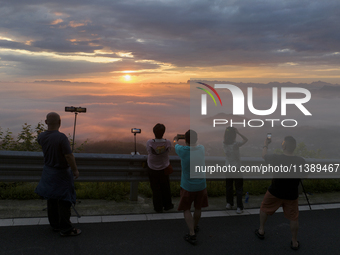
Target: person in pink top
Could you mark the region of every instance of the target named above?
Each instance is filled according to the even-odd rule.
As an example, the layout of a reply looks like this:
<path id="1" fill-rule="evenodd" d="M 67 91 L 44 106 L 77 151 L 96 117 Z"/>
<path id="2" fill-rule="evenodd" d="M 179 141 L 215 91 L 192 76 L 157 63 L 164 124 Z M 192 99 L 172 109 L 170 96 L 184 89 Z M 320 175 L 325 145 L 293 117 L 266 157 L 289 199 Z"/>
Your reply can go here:
<path id="1" fill-rule="evenodd" d="M 154 210 L 159 213 L 163 212 L 163 207 L 166 211 L 175 208 L 172 202 L 170 185 L 169 176 L 164 174 L 164 169 L 168 167 L 170 163 L 169 160 L 169 152 L 171 149 L 171 142 L 168 140 L 163 138 L 165 131 L 165 126 L 159 123 L 154 126 L 153 131 L 156 139 L 151 139 L 147 141 L 147 147 L 148 157 L 147 162 L 149 170 L 148 171 L 150 183 L 153 195 L 153 202 Z"/>

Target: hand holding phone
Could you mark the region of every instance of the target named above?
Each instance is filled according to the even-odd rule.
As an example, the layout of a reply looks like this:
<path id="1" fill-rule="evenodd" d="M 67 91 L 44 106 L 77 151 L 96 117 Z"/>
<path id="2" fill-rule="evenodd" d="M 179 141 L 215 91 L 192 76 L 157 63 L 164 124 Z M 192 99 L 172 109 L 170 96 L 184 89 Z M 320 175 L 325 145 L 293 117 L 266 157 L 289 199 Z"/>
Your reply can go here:
<path id="1" fill-rule="evenodd" d="M 271 133 L 267 133 L 267 140 L 268 144 L 271 143 L 271 139 L 272 137 Z"/>

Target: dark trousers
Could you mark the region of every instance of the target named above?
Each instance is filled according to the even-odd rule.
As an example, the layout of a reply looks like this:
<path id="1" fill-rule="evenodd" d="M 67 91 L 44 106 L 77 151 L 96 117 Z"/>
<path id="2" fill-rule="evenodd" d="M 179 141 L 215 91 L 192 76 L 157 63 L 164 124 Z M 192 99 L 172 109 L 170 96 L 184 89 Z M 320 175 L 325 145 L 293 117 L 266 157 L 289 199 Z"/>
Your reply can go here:
<path id="1" fill-rule="evenodd" d="M 57 199 L 48 199 L 47 202 L 47 209 L 49 222 L 50 224 L 53 229 L 60 229 L 61 233 L 66 233 L 70 231 L 73 228 L 70 221 L 71 211 L 71 202 Z"/>
<path id="2" fill-rule="evenodd" d="M 232 206 L 234 205 L 233 196 L 234 196 L 233 187 L 233 183 L 235 183 L 236 194 L 237 198 L 237 207 L 238 207 L 243 210 L 243 204 L 242 200 L 243 192 L 243 179 L 241 178 L 237 179 L 226 179 L 226 197 L 227 203 L 228 203 Z"/>
<path id="3" fill-rule="evenodd" d="M 159 211 L 163 210 L 163 206 L 166 209 L 171 207 L 172 205 L 171 193 L 170 186 L 169 175 L 165 175 L 163 170 L 155 170 L 149 169 L 148 171 L 151 189 L 152 189 L 153 197 L 153 202 L 154 210 Z"/>

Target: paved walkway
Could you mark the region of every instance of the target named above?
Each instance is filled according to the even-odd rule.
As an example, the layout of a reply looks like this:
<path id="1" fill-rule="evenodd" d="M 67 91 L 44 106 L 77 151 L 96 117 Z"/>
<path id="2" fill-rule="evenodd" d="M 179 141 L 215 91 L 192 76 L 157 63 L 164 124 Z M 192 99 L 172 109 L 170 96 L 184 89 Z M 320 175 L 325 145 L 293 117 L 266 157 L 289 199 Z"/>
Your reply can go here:
<path id="1" fill-rule="evenodd" d="M 48 254 L 63 254 L 67 255 L 80 254 L 145 254 L 149 255 L 186 254 L 233 254 L 237 255 L 260 254 L 293 254 L 297 252 L 290 249 L 290 236 L 289 221 L 284 218 L 281 208 L 267 220 L 265 240 L 260 240 L 255 236 L 254 231 L 259 225 L 259 207 L 264 195 L 259 196 L 251 196 L 249 203 L 245 204 L 244 214 L 238 215 L 235 210 L 225 211 L 225 197 L 209 198 L 209 208 L 203 212 L 200 224 L 201 230 L 198 234 L 198 242 L 195 247 L 184 241 L 183 236 L 188 231 L 182 215 L 174 209 L 167 213 L 154 213 L 151 199 L 140 197 L 137 202 L 125 201 L 119 202 L 100 200 L 79 200 L 76 207 L 82 218 L 72 216 L 71 221 L 84 232 L 79 236 L 65 238 L 50 229 L 44 209 L 47 201 L 39 200 L 18 201 L 6 200 L 0 200 L 0 254 L 8 255 L 25 254 L 29 255 Z M 311 211 L 303 194 L 299 197 L 300 219 L 299 239 L 301 247 L 298 253 L 303 254 L 339 254 L 340 246 L 339 237 L 340 215 L 340 208 L 339 193 L 308 195 L 309 199 L 312 204 Z M 174 198 L 173 202 L 178 205 L 178 198 Z"/>
<path id="2" fill-rule="evenodd" d="M 97 223 L 120 222 L 144 221 L 165 220 L 183 219 L 183 213 L 179 212 L 174 212 L 172 213 L 152 213 L 148 214 L 144 213 L 140 214 L 114 215 L 92 216 L 82 216 L 78 219 L 75 215 L 71 217 L 71 222 L 75 224 L 78 223 Z M 0 227 L 9 226 L 18 226 L 49 225 L 47 217 L 35 217 L 33 218 L 20 218 L 4 219 L 0 219 Z M 245 209 L 243 214 L 237 214 L 235 210 L 209 211 L 204 211 L 202 214 L 202 218 L 217 217 L 240 216 L 253 215 L 259 215 L 259 208 L 255 209 Z M 311 205 L 313 211 L 317 210 L 340 209 L 340 203 L 331 204 Z M 308 205 L 299 206 L 299 211 L 309 211 L 310 209 Z M 281 213 L 283 212 L 282 208 L 277 209 L 277 213 Z"/>
<path id="3" fill-rule="evenodd" d="M 51 254 L 79 255 L 88 254 L 139 254 L 156 255 L 179 254 L 191 254 L 196 255 L 205 254 L 231 254 L 240 255 L 257 254 L 262 255 L 273 254 L 277 255 L 296 254 L 339 254 L 340 246 L 339 237 L 340 209 L 330 209 L 335 207 L 339 208 L 340 204 L 314 206 L 311 212 L 306 205 L 301 207 L 300 218 L 299 240 L 301 247 L 297 252 L 290 249 L 290 238 L 289 221 L 284 218 L 283 213 L 277 213 L 267 219 L 265 240 L 260 240 L 255 236 L 254 231 L 259 225 L 258 209 L 251 209 L 241 216 L 223 211 L 205 212 L 200 222 L 200 231 L 197 236 L 198 242 L 195 247 L 184 241 L 183 237 L 187 230 L 183 217 L 179 213 L 112 216 L 99 216 L 95 218 L 82 217 L 84 222 L 88 219 L 92 222 L 99 221 L 103 223 L 82 223 L 76 225 L 84 232 L 78 237 L 61 237 L 59 233 L 53 232 L 51 228 L 39 219 L 30 219 L 30 222 L 36 220 L 36 226 L 13 226 L 14 221 L 19 225 L 25 223 L 16 218 L 9 226 L 0 227 L 0 255 L 10 255 L 23 254 L 28 255 Z M 174 218 L 165 220 L 163 218 Z"/>
<path id="4" fill-rule="evenodd" d="M 167 213 L 162 213 L 158 214 L 154 212 L 151 198 L 139 197 L 137 202 L 127 200 L 119 202 L 103 200 L 78 200 L 76 208 L 82 218 L 76 218 L 74 211 L 71 211 L 73 215 L 71 219 L 73 223 L 92 223 L 109 222 L 132 221 L 144 221 L 164 219 L 182 219 L 183 215 L 176 210 L 176 206 L 179 202 L 179 198 L 173 198 L 173 203 L 175 204 L 175 208 Z M 0 226 L 40 225 L 48 224 L 47 217 L 45 200 L 0 200 Z M 340 200 L 340 192 L 328 193 L 308 195 L 309 200 L 312 205 L 313 210 L 322 210 L 332 208 L 339 208 Z M 225 211 L 225 197 L 211 197 L 209 200 L 209 207 L 203 210 L 203 217 L 213 217 L 236 216 L 236 210 Z M 258 214 L 263 195 L 258 196 L 251 196 L 248 203 L 244 203 L 245 209 L 243 215 L 249 215 Z M 299 198 L 300 210 L 309 210 L 304 194 L 301 194 Z"/>

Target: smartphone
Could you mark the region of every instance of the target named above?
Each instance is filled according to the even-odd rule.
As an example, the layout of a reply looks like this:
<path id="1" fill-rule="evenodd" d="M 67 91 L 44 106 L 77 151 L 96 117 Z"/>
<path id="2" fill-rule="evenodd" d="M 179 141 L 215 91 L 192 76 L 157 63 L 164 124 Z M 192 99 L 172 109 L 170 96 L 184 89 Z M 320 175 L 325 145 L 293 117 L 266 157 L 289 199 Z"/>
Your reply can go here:
<path id="1" fill-rule="evenodd" d="M 135 133 L 141 133 L 141 129 L 133 128 L 131 129 L 131 133 L 137 134 Z"/>
<path id="2" fill-rule="evenodd" d="M 269 141 L 270 143 L 271 141 L 272 136 L 271 133 L 267 133 L 267 138 Z"/>
<path id="3" fill-rule="evenodd" d="M 183 134 L 177 134 L 177 138 L 180 140 L 181 139 L 185 139 L 185 135 Z"/>
<path id="4" fill-rule="evenodd" d="M 177 138 L 178 140 L 183 139 L 185 139 L 185 135 L 183 134 L 177 134 Z M 176 141 L 175 139 L 174 142 Z"/>

